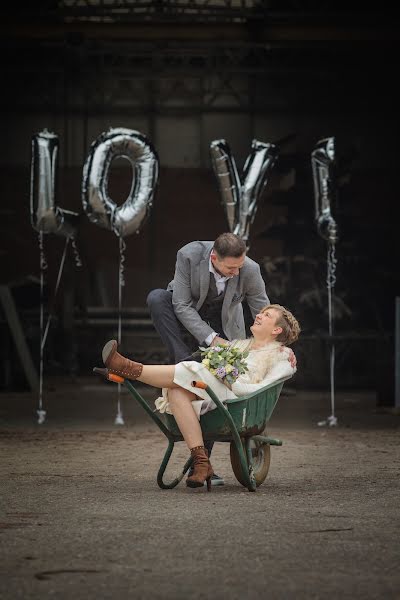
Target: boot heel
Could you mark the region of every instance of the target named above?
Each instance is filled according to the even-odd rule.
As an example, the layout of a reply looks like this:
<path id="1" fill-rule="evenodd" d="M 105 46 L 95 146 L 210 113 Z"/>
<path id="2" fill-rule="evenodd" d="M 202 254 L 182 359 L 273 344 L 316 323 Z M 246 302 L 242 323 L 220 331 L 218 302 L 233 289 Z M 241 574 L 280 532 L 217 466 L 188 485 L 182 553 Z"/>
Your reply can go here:
<path id="1" fill-rule="evenodd" d="M 203 487 L 206 481 L 208 491 L 211 491 L 211 478 L 213 474 L 213 470 L 210 464 L 207 453 L 204 446 L 197 446 L 190 449 L 193 462 L 193 472 L 187 479 L 185 484 L 189 487 Z"/>
<path id="2" fill-rule="evenodd" d="M 141 375 L 143 368 L 143 364 L 126 358 L 117 352 L 117 340 L 109 340 L 103 348 L 102 353 L 103 362 L 108 369 L 110 374 L 116 375 L 121 378 L 125 379 L 126 378 L 134 380 L 138 379 Z"/>

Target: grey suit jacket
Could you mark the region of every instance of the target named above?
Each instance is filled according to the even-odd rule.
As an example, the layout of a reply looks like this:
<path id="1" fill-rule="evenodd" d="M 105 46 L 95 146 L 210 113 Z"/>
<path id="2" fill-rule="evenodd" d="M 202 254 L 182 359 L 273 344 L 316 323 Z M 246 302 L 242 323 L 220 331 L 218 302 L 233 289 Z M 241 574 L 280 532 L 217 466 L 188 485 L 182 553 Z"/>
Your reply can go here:
<path id="1" fill-rule="evenodd" d="M 172 302 L 176 316 L 186 329 L 201 343 L 214 331 L 206 322 L 202 320 L 198 312 L 205 300 L 208 291 L 210 278 L 209 265 L 210 254 L 214 241 L 194 241 L 184 246 L 178 251 L 174 278 L 166 288 L 173 291 Z M 253 317 L 264 307 L 270 303 L 265 288 L 259 265 L 247 256 L 245 262 L 238 275 L 228 280 L 221 314 L 223 329 L 229 340 L 246 338 L 243 310 L 241 302 L 246 299 Z"/>

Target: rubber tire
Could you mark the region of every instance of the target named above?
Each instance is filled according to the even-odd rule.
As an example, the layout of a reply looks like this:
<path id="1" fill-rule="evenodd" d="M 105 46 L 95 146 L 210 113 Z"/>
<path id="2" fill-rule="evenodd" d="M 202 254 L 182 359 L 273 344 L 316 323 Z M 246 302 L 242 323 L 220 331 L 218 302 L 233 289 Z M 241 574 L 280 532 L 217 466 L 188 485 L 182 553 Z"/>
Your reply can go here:
<path id="1" fill-rule="evenodd" d="M 265 481 L 269 471 L 271 457 L 270 446 L 269 444 L 263 445 L 250 441 L 253 458 L 253 470 L 257 488 Z M 230 445 L 230 459 L 233 472 L 238 482 L 245 487 L 248 487 L 243 477 L 240 459 L 237 450 L 235 442 L 231 440 Z M 247 463 L 246 451 L 243 443 L 243 450 L 245 454 Z"/>

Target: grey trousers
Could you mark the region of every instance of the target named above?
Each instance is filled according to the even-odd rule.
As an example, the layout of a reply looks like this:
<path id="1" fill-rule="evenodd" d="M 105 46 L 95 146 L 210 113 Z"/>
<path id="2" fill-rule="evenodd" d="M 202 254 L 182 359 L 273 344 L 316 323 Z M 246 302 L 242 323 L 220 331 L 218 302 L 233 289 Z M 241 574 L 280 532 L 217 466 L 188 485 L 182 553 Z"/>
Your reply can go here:
<path id="1" fill-rule="evenodd" d="M 185 329 L 175 315 L 172 303 L 172 292 L 164 289 L 154 289 L 149 294 L 147 298 L 147 303 L 154 326 L 164 344 L 168 351 L 170 363 L 175 364 L 184 360 L 199 360 L 192 354 L 198 351 L 199 344 L 195 338 Z"/>

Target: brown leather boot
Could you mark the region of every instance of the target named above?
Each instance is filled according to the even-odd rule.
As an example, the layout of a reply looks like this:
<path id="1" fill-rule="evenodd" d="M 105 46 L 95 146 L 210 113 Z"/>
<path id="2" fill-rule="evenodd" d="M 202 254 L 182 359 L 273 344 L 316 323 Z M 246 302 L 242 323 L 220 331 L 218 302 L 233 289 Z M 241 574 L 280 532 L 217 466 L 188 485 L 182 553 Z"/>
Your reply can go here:
<path id="1" fill-rule="evenodd" d="M 141 375 L 143 368 L 143 364 L 136 362 L 124 357 L 117 352 L 117 340 L 109 340 L 103 348 L 102 353 L 103 362 L 110 372 L 125 378 L 135 380 Z"/>
<path id="2" fill-rule="evenodd" d="M 193 458 L 193 466 L 194 470 L 193 475 L 187 478 L 186 483 L 187 487 L 202 487 L 205 480 L 207 483 L 207 490 L 211 492 L 211 478 L 214 473 L 208 457 L 207 450 L 202 446 L 191 448 L 191 454 Z"/>

